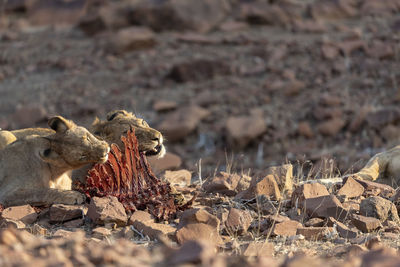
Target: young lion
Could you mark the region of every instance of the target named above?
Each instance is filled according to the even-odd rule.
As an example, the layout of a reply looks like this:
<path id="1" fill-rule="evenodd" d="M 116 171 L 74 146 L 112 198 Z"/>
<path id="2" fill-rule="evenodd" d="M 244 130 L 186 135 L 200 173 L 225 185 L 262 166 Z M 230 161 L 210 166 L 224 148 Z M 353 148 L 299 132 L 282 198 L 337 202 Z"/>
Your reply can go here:
<path id="1" fill-rule="evenodd" d="M 0 150 L 0 203 L 6 206 L 26 204 L 43 205 L 56 203 L 67 204 L 77 204 L 82 203 L 86 198 L 78 192 L 71 190 L 71 180 L 69 172 L 91 163 L 104 162 L 108 160 L 109 145 L 104 141 L 100 141 L 90 133 L 87 129 L 78 126 L 60 116 L 57 116 L 50 119 L 48 123 L 50 127 L 54 131 L 48 131 L 49 135 L 30 135 L 19 139 L 11 144 L 7 145 L 4 149 Z"/>

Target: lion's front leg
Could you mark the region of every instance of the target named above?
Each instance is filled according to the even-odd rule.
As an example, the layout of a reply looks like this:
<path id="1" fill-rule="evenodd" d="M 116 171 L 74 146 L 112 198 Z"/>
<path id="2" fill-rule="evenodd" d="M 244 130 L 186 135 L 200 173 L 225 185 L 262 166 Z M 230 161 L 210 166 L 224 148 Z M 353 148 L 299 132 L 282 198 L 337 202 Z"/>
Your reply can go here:
<path id="1" fill-rule="evenodd" d="M 63 190 L 48 188 L 44 188 L 42 189 L 34 189 L 27 191 L 20 191 L 10 195 L 2 202 L 6 206 L 12 206 L 28 204 L 35 205 L 65 204 L 70 205 L 82 204 L 86 199 L 84 195 L 76 191 L 70 190 Z"/>
<path id="2" fill-rule="evenodd" d="M 379 153 L 372 157 L 367 163 L 359 172 L 355 174 L 365 180 L 370 180 L 374 181 L 378 179 L 382 174 L 384 174 L 387 168 L 389 162 L 391 158 L 391 153 L 388 151 L 380 153 Z"/>

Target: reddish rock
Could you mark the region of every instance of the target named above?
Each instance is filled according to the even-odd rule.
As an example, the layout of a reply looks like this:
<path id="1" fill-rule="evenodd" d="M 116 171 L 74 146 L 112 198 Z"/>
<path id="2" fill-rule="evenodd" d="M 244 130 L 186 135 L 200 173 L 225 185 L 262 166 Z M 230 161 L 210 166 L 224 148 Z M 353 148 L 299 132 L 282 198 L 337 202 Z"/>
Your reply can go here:
<path id="1" fill-rule="evenodd" d="M 78 218 L 80 219 L 76 219 L 68 221 L 63 223 L 63 226 L 67 228 L 78 228 L 84 225 L 85 222 L 83 218 Z"/>
<path id="2" fill-rule="evenodd" d="M 241 210 L 233 208 L 230 208 L 227 218 L 225 222 L 225 226 L 228 233 L 231 234 L 241 235 L 246 233 L 250 225 L 251 225 L 252 219 L 251 213 L 247 210 Z"/>
<path id="3" fill-rule="evenodd" d="M 177 103 L 173 101 L 162 100 L 158 100 L 153 103 L 153 109 L 158 112 L 160 112 L 174 110 L 178 107 L 178 105 Z"/>
<path id="4" fill-rule="evenodd" d="M 375 129 L 381 129 L 385 126 L 392 123 L 396 122 L 400 120 L 400 110 L 397 108 L 386 108 L 378 110 L 369 112 L 367 116 L 366 115 L 367 122 L 369 126 Z"/>
<path id="5" fill-rule="evenodd" d="M 325 222 L 325 220 L 321 218 L 312 218 L 308 220 L 304 225 L 307 227 L 320 227 L 324 226 Z"/>
<path id="6" fill-rule="evenodd" d="M 131 27 L 120 29 L 122 30 L 117 31 L 114 35 L 110 37 L 111 41 L 112 50 L 118 53 L 122 53 L 132 51 L 153 48 L 156 44 L 156 39 L 154 33 L 149 29 L 145 27 L 131 26 Z"/>
<path id="7" fill-rule="evenodd" d="M 271 234 L 275 236 L 293 236 L 297 234 L 297 229 L 303 226 L 302 225 L 302 224 L 296 221 L 290 220 L 282 222 L 281 222 L 274 225 L 272 230 Z"/>
<path id="8" fill-rule="evenodd" d="M 400 258 L 395 249 L 386 247 L 385 247 L 377 249 L 373 250 L 372 250 L 366 253 L 361 256 L 361 264 L 360 266 L 372 267 L 387 266 L 396 266 L 399 264 Z"/>
<path id="9" fill-rule="evenodd" d="M 183 212 L 180 218 L 180 221 L 176 233 L 176 237 L 179 244 L 182 244 L 188 240 L 192 240 L 205 239 L 215 244 L 222 244 L 222 240 L 219 234 L 219 228 L 220 222 L 218 218 L 204 210 L 198 209 L 191 209 Z"/>
<path id="10" fill-rule="evenodd" d="M 290 17 L 288 13 L 286 13 L 284 9 L 278 5 L 271 5 L 266 3 L 258 2 L 242 5 L 241 6 L 239 11 L 240 13 L 240 18 L 246 21 L 251 24 L 260 24 L 273 25 L 284 26 L 290 24 Z"/>
<path id="11" fill-rule="evenodd" d="M 320 1 L 313 2 L 311 6 L 311 10 L 310 10 L 312 17 L 318 20 L 334 20 L 339 19 L 350 18 L 356 16 L 358 12 L 357 8 L 351 4 L 351 1 L 335 1 L 324 0 Z"/>
<path id="12" fill-rule="evenodd" d="M 379 220 L 375 218 L 371 217 L 367 217 L 359 215 L 353 215 L 351 220 L 353 225 L 358 229 L 365 233 L 368 233 L 373 231 L 381 227 L 383 227 L 382 226 Z"/>
<path id="13" fill-rule="evenodd" d="M 104 239 L 111 236 L 112 233 L 111 230 L 104 227 L 96 227 L 96 228 L 92 230 L 92 237 L 100 239 Z"/>
<path id="14" fill-rule="evenodd" d="M 245 244 L 241 246 L 242 254 L 243 256 L 248 257 L 260 257 L 258 256 L 267 257 L 272 257 L 274 254 L 274 246 L 272 243 L 264 242 L 254 242 L 256 241 Z"/>
<path id="15" fill-rule="evenodd" d="M 85 213 L 84 206 L 70 205 L 59 204 L 55 204 L 50 207 L 49 213 L 50 215 L 50 221 L 55 222 L 55 223 L 67 221 L 75 219 L 82 218 Z"/>
<path id="16" fill-rule="evenodd" d="M 124 226 L 127 222 L 127 216 L 125 210 L 123 206 L 116 197 L 113 196 L 103 197 L 104 198 L 97 197 L 93 197 L 88 208 L 87 216 L 96 224 L 104 225 L 106 223 L 115 223 L 119 226 Z"/>
<path id="17" fill-rule="evenodd" d="M 187 107 L 183 107 L 172 113 L 157 127 L 163 134 L 167 140 L 172 142 L 181 140 L 191 133 L 196 130 L 197 127 L 201 120 L 208 116 L 211 113 L 207 110 L 194 105 Z"/>
<path id="18" fill-rule="evenodd" d="M 267 129 L 265 119 L 260 116 L 240 116 L 238 117 L 229 117 L 226 123 L 226 127 L 228 139 L 231 144 L 240 148 L 243 148 L 249 144 L 253 140 L 265 133 L 266 129 Z"/>
<path id="19" fill-rule="evenodd" d="M 326 43 L 322 45 L 321 50 L 322 54 L 325 59 L 331 60 L 336 59 L 339 55 L 339 49 L 335 46 L 331 44 L 326 44 Z"/>
<path id="20" fill-rule="evenodd" d="M 230 10 L 229 2 L 224 0 L 207 0 L 203 1 L 189 0 L 173 0 L 161 2 L 154 2 L 144 0 L 140 1 L 137 1 L 130 12 L 129 17 L 134 24 L 145 25 L 156 31 L 183 31 L 187 30 L 205 33 L 211 30 L 219 24 L 225 17 Z"/>
<path id="21" fill-rule="evenodd" d="M 170 184 L 180 186 L 187 186 L 191 184 L 191 180 L 192 176 L 191 172 L 187 170 L 179 170 L 177 171 L 166 171 L 164 175 L 164 179 L 168 181 Z"/>
<path id="22" fill-rule="evenodd" d="M 235 196 L 235 199 L 251 199 L 257 196 L 259 196 L 263 195 L 270 199 L 277 200 L 281 199 L 281 196 L 279 188 L 273 175 L 270 174 L 263 178 L 259 178 L 253 177 L 249 187 L 248 189 L 239 193 Z"/>
<path id="23" fill-rule="evenodd" d="M 349 130 L 354 133 L 360 130 L 361 128 L 361 127 L 366 120 L 367 116 L 370 111 L 370 107 L 361 107 L 361 108 L 356 110 L 355 114 L 349 125 Z"/>
<path id="24" fill-rule="evenodd" d="M 47 120 L 48 114 L 46 110 L 43 106 L 36 104 L 30 104 L 22 106 L 18 106 L 14 114 L 11 115 L 12 126 L 16 128 L 22 128 L 33 127 L 36 123 L 40 122 L 45 121 Z"/>
<path id="25" fill-rule="evenodd" d="M 238 185 L 241 178 L 238 174 L 232 173 L 223 172 L 219 172 L 216 176 L 208 178 L 203 184 L 202 189 L 209 193 L 218 193 L 223 194 L 228 196 L 232 196 L 236 195 L 237 191 L 235 190 Z"/>
<path id="26" fill-rule="evenodd" d="M 319 124 L 317 128 L 318 128 L 318 130 L 322 135 L 329 136 L 336 136 L 342 129 L 345 125 L 346 123 L 343 119 L 337 118 L 333 118 L 335 119 L 328 120 Z"/>
<path id="27" fill-rule="evenodd" d="M 381 41 L 375 40 L 372 44 L 372 45 L 368 47 L 367 52 L 368 55 L 375 58 L 380 59 L 385 59 L 392 58 L 394 55 L 394 50 L 391 44 L 387 44 L 387 43 Z"/>
<path id="28" fill-rule="evenodd" d="M 30 224 L 34 223 L 37 219 L 38 215 L 33 208 L 29 205 L 21 205 L 23 206 L 19 206 L 9 207 L 3 210 L 1 214 L 1 218 L 3 219 L 7 219 L 15 221 L 20 221 L 26 224 Z"/>
<path id="29" fill-rule="evenodd" d="M 321 196 L 327 196 L 330 194 L 329 193 L 325 186 L 319 183 L 314 183 L 310 184 L 305 184 L 298 186 L 292 194 L 292 196 L 291 201 L 292 205 L 302 205 L 302 203 L 306 200 L 310 198 L 313 198 Z"/>
<path id="30" fill-rule="evenodd" d="M 262 172 L 263 176 L 266 176 L 270 174 L 274 176 L 276 182 L 277 182 L 279 189 L 281 192 L 285 192 L 289 194 L 293 191 L 293 165 L 291 164 L 284 164 L 282 165 L 269 167 L 267 170 Z"/>
<path id="31" fill-rule="evenodd" d="M 148 160 L 149 163 L 155 172 L 161 172 L 167 170 L 171 170 L 179 168 L 182 164 L 182 158 L 177 155 L 170 152 L 166 152 L 165 156 L 163 158 L 149 157 Z"/>
<path id="32" fill-rule="evenodd" d="M 338 212 L 344 211 L 344 210 L 340 202 L 336 197 L 332 195 L 327 195 L 329 196 L 321 196 L 319 197 L 306 199 L 303 205 L 303 206 L 307 213 L 310 217 L 324 217 L 326 218 L 331 216 L 335 218 L 342 217 L 340 213 Z M 348 214 L 346 212 L 343 217 Z"/>
<path id="33" fill-rule="evenodd" d="M 349 177 L 341 188 L 338 190 L 337 195 L 346 197 L 347 198 L 353 198 L 361 196 L 364 192 L 364 187 L 359 183 L 353 179 L 354 178 Z"/>
<path id="34" fill-rule="evenodd" d="M 297 230 L 296 234 L 298 235 L 300 234 L 304 236 L 307 240 L 313 240 L 313 241 L 317 240 L 321 240 L 325 238 L 334 231 L 332 227 L 298 227 Z"/>
<path id="35" fill-rule="evenodd" d="M 373 217 L 379 219 L 382 223 L 388 219 L 397 223 L 400 223 L 400 219 L 395 205 L 390 201 L 381 197 L 377 196 L 373 196 L 362 200 L 360 204 L 360 214 L 369 217 Z"/>
<path id="36" fill-rule="evenodd" d="M 213 78 L 219 76 L 231 75 L 232 71 L 230 65 L 225 62 L 221 60 L 213 59 L 194 59 L 194 60 L 178 63 L 173 66 L 171 70 L 165 77 L 179 83 L 192 82 L 214 79 Z"/>
<path id="37" fill-rule="evenodd" d="M 169 255 L 167 259 L 168 265 L 172 266 L 183 265 L 192 263 L 193 264 L 200 264 L 204 266 L 211 266 L 213 261 L 212 261 L 216 256 L 216 250 L 215 245 L 211 243 L 206 240 L 192 240 L 185 243 L 176 251 Z"/>
<path id="38" fill-rule="evenodd" d="M 366 191 L 379 191 L 379 194 L 383 195 L 386 197 L 391 197 L 395 194 L 395 190 L 390 186 L 385 184 L 378 183 L 366 180 L 363 180 L 355 178 L 355 180 L 363 186 Z"/>
<path id="39" fill-rule="evenodd" d="M 352 229 L 340 222 L 331 217 L 328 220 L 328 226 L 332 226 L 336 225 L 336 228 L 340 236 L 344 238 L 349 239 L 356 238 L 358 234 L 358 230 L 356 229 Z"/>
<path id="40" fill-rule="evenodd" d="M 244 22 L 234 21 L 227 21 L 223 23 L 219 26 L 220 31 L 229 32 L 241 31 L 246 29 L 250 26 L 248 24 Z"/>
<path id="41" fill-rule="evenodd" d="M 336 44 L 340 50 L 344 55 L 349 56 L 355 51 L 365 51 L 366 49 L 366 45 L 364 41 L 362 40 L 347 40 Z"/>
<path id="42" fill-rule="evenodd" d="M 307 138 L 312 138 L 314 137 L 314 133 L 310 126 L 309 122 L 305 121 L 304 122 L 300 122 L 298 125 L 297 132 L 298 130 L 299 135 L 303 136 Z"/>
<path id="43" fill-rule="evenodd" d="M 132 215 L 129 220 L 129 224 L 133 226 L 133 227 L 144 235 L 147 236 L 152 240 L 159 240 L 161 235 L 169 238 L 174 239 L 174 235 L 176 230 L 176 228 L 166 224 L 160 224 L 154 222 L 154 218 L 148 213 L 144 211 L 135 211 Z"/>

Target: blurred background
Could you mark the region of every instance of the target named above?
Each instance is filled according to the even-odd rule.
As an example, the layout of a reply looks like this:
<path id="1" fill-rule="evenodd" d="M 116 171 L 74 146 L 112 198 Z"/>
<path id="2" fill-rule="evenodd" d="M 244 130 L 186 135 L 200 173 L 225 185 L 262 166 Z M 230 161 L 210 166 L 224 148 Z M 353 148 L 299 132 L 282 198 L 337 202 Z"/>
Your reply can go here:
<path id="1" fill-rule="evenodd" d="M 145 119 L 153 127 L 163 131 L 169 155 L 155 165 L 159 170 L 181 168 L 197 172 L 200 162 L 203 178 L 221 170 L 234 170 L 252 174 L 261 173 L 268 167 L 290 162 L 298 166 L 298 171 L 314 171 L 316 176 L 324 177 L 334 172 L 346 173 L 358 170 L 374 154 L 399 143 L 400 135 L 400 34 L 400 0 L 121 0 L 0 0 L 0 129 L 14 129 L 36 126 L 45 126 L 48 116 L 59 114 L 88 127 L 96 116 L 104 119 L 107 112 L 117 109 L 126 109 Z"/>

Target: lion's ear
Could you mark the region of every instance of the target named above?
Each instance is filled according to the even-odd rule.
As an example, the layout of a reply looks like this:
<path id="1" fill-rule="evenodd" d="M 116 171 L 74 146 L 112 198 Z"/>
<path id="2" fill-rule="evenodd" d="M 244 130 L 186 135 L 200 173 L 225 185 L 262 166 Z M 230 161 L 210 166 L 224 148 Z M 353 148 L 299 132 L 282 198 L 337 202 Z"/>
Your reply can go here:
<path id="1" fill-rule="evenodd" d="M 112 111 L 108 113 L 106 117 L 107 119 L 107 121 L 112 121 L 117 115 L 122 114 L 122 115 L 126 114 L 126 111 L 122 110 L 114 110 L 116 111 Z"/>
<path id="2" fill-rule="evenodd" d="M 61 133 L 66 131 L 72 127 L 72 123 L 64 118 L 60 116 L 57 116 L 50 118 L 48 122 L 49 127 L 59 133 L 61 132 Z"/>

